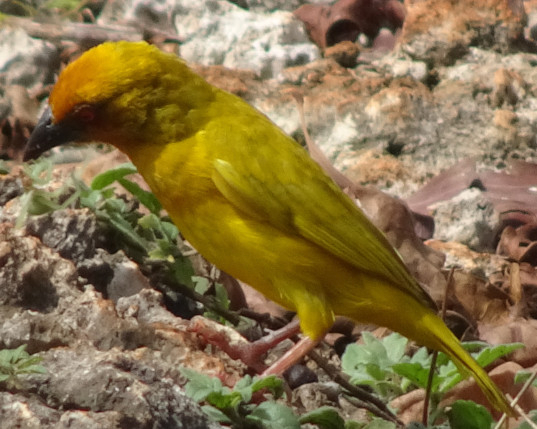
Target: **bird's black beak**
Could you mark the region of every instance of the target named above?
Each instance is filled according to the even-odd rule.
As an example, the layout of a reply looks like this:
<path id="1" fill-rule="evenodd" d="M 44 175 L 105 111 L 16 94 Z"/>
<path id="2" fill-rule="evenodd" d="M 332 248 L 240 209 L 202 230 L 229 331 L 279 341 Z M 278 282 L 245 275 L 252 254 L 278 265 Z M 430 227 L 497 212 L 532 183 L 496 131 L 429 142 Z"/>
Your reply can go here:
<path id="1" fill-rule="evenodd" d="M 81 132 L 80 128 L 68 121 L 64 124 L 54 124 L 50 107 L 47 107 L 37 124 L 28 140 L 24 153 L 23 160 L 26 161 L 36 159 L 46 151 L 52 148 L 69 142 L 78 140 L 80 136 Z"/>

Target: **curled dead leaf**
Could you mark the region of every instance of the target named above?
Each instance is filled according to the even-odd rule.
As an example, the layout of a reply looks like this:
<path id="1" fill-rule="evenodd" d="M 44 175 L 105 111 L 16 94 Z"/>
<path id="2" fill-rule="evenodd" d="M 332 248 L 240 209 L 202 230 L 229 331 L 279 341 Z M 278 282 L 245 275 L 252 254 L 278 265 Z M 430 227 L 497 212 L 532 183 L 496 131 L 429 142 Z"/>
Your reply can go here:
<path id="1" fill-rule="evenodd" d="M 343 41 L 355 41 L 359 35 L 363 33 L 372 40 L 376 37 L 382 27 L 387 27 L 394 31 L 402 27 L 405 17 L 405 8 L 399 1 L 393 0 L 340 0 L 332 5 L 310 4 L 303 5 L 294 12 L 295 16 L 304 23 L 312 41 L 323 49 Z"/>

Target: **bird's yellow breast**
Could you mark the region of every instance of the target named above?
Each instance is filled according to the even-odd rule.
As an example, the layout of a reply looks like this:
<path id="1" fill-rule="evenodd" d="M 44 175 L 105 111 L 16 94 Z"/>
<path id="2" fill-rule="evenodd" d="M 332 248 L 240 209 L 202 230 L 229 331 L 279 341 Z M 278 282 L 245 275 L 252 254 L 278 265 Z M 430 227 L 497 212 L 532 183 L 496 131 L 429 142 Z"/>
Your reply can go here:
<path id="1" fill-rule="evenodd" d="M 219 192 L 211 177 L 214 170 L 214 148 L 202 139 L 203 134 L 184 141 L 168 144 L 160 149 L 158 154 L 144 146 L 138 151 L 130 153 L 131 158 L 185 238 L 205 257 L 227 273 L 253 286 L 270 299 L 291 310 L 297 311 L 303 305 L 301 321 L 304 332 L 315 338 L 325 332 L 333 322 L 333 309 L 325 290 L 327 278 L 334 280 L 337 275 L 331 276 L 329 271 L 341 272 L 346 265 L 320 247 L 297 235 L 289 234 L 238 209 Z M 323 260 L 327 264 L 318 264 Z"/>

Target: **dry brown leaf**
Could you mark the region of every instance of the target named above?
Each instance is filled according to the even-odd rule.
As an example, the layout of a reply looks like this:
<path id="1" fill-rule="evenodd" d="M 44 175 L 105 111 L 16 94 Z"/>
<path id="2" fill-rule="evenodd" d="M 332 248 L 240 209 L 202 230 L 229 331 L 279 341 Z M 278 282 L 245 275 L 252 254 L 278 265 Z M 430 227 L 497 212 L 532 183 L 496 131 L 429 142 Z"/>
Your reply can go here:
<path id="1" fill-rule="evenodd" d="M 469 158 L 458 163 L 429 180 L 427 184 L 405 200 L 412 211 L 426 215 L 430 213 L 429 207 L 438 202 L 448 200 L 468 188 L 477 177 L 475 164 L 475 160 Z"/>
<path id="2" fill-rule="evenodd" d="M 477 187 L 483 190 L 485 195 L 493 204 L 496 210 L 501 213 L 502 225 L 510 224 L 516 226 L 528 221 L 517 222 L 517 217 L 530 218 L 534 220 L 537 216 L 537 195 L 534 188 L 537 181 L 537 164 L 513 159 L 509 160 L 507 170 L 502 172 L 490 171 L 477 172 L 474 159 L 468 159 L 449 168 L 432 179 L 422 188 L 406 200 L 412 211 L 428 215 L 430 206 L 437 202 L 448 200 L 462 191 L 470 187 Z"/>
<path id="3" fill-rule="evenodd" d="M 537 266 L 537 222 L 532 222 L 521 225 L 522 226 L 514 227 L 509 225 L 504 228 L 500 237 L 496 252 L 501 255 L 511 258 L 520 262 L 526 262 L 534 266 Z"/>
<path id="4" fill-rule="evenodd" d="M 440 302 L 446 285 L 446 280 L 441 271 L 445 258 L 443 254 L 425 245 L 417 235 L 415 231 L 413 214 L 402 200 L 390 196 L 372 187 L 356 187 L 354 194 L 359 201 L 362 208 L 376 226 L 385 233 L 391 245 L 398 250 L 410 271 L 428 291 L 435 301 Z"/>
<path id="5" fill-rule="evenodd" d="M 482 323 L 478 325 L 480 336 L 484 341 L 494 345 L 517 342 L 523 343 L 526 347 L 512 353 L 509 357 L 510 360 L 519 364 L 524 367 L 528 367 L 537 364 L 537 320 L 514 317 L 499 325 L 488 324 Z"/>
<path id="6" fill-rule="evenodd" d="M 452 288 L 453 294 L 450 298 L 450 304 L 447 308 L 453 308 L 463 314 L 473 322 L 479 325 L 495 325 L 504 323 L 510 319 L 510 309 L 508 303 L 509 296 L 501 290 L 491 285 L 483 279 L 468 273 L 457 271 L 453 275 L 454 280 Z"/>
<path id="7" fill-rule="evenodd" d="M 297 9 L 294 13 L 297 18 L 303 21 L 312 41 L 323 49 L 345 40 L 355 41 L 362 32 L 372 40 L 376 37 L 382 27 L 387 27 L 394 31 L 402 27 L 405 16 L 405 8 L 401 3 L 395 0 L 340 0 L 332 5 L 306 4 Z"/>
<path id="8" fill-rule="evenodd" d="M 396 398 L 390 402 L 390 407 L 391 407 L 397 410 L 397 416 L 403 423 L 408 424 L 412 422 L 421 421 L 423 413 L 423 408 L 425 397 L 425 389 L 417 389 L 409 392 Z"/>

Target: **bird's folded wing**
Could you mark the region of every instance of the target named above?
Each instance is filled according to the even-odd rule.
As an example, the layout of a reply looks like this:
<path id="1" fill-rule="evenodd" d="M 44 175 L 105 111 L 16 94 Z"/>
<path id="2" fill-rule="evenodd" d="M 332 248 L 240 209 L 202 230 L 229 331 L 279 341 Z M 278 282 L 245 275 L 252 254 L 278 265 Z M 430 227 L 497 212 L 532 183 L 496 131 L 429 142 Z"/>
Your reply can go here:
<path id="1" fill-rule="evenodd" d="M 381 278 L 430 305 L 432 301 L 407 270 L 396 251 L 392 248 L 385 237 L 354 204 L 322 171 L 316 164 L 311 165 L 310 160 L 298 155 L 284 167 L 273 171 L 260 171 L 253 165 L 246 166 L 240 162 L 236 163 L 237 167 L 229 162 L 218 158 L 214 163 L 213 181 L 221 193 L 240 210 L 256 218 L 270 223 L 278 229 L 307 239 L 360 270 Z M 286 156 L 292 156 L 297 154 L 290 153 Z"/>

